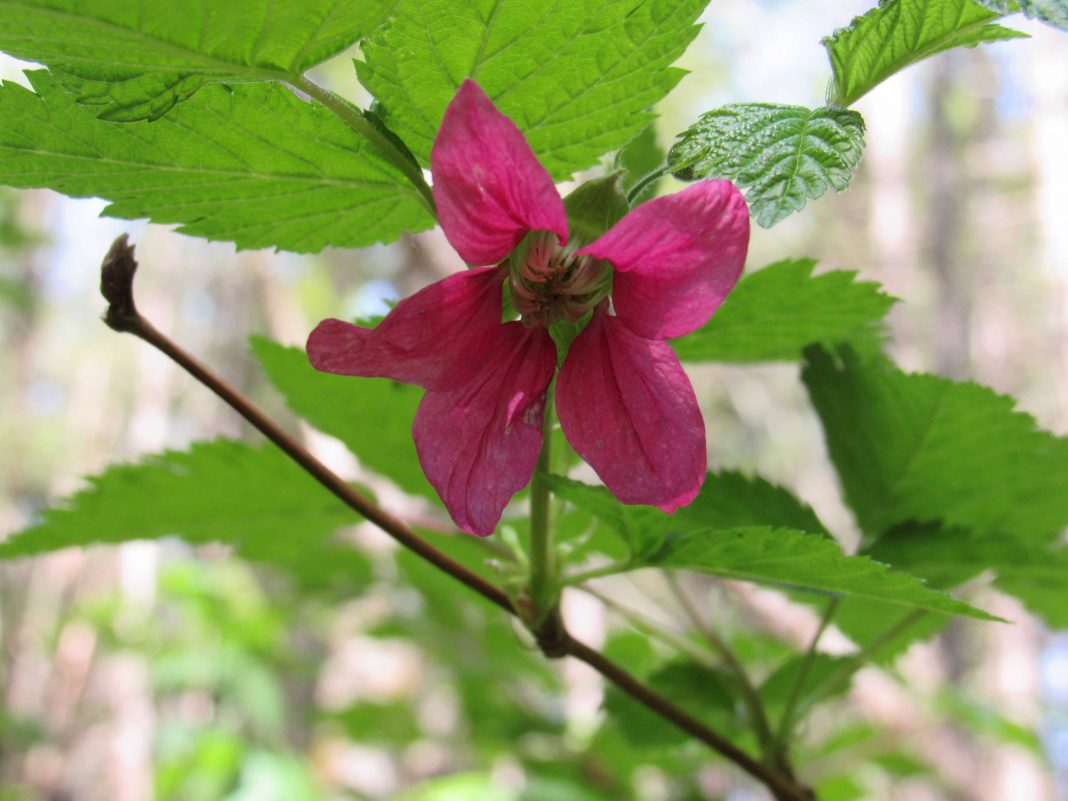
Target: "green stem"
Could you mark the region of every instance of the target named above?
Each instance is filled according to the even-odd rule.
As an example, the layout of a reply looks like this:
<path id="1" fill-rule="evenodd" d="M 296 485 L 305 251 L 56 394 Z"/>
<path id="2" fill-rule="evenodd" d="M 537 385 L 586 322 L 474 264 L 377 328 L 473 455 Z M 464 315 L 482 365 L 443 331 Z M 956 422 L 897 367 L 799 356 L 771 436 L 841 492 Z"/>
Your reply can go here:
<path id="1" fill-rule="evenodd" d="M 540 624 L 549 613 L 556 608 L 558 594 L 556 557 L 551 528 L 551 491 L 545 479 L 552 467 L 553 395 L 550 387 L 547 397 L 543 430 L 543 442 L 531 486 L 531 496 L 529 558 L 529 592 L 535 624 Z"/>
<path id="2" fill-rule="evenodd" d="M 693 626 L 714 650 L 733 677 L 753 723 L 753 727 L 762 751 L 770 759 L 775 754 L 774 739 L 763 702 L 744 667 L 730 646 L 703 618 L 672 573 L 665 572 L 666 580 L 673 594 Z"/>
<path id="3" fill-rule="evenodd" d="M 302 75 L 293 80 L 293 85 L 327 107 L 349 127 L 357 133 L 372 142 L 381 155 L 403 173 L 419 193 L 421 199 L 432 216 L 437 220 L 437 210 L 430 187 L 426 182 L 418 165 L 363 114 L 363 112 L 329 90 L 319 85 Z"/>
<path id="4" fill-rule="evenodd" d="M 789 746 L 796 721 L 799 703 L 810 671 L 817 655 L 818 644 L 837 611 L 841 599 L 836 597 L 829 602 L 820 621 L 818 628 L 809 645 L 787 699 L 782 715 L 776 741 L 777 756 L 783 763 L 788 759 Z"/>
<path id="5" fill-rule="evenodd" d="M 667 164 L 647 174 L 637 181 L 627 192 L 627 199 L 628 205 L 633 205 L 634 202 L 648 186 L 654 183 L 671 172 L 671 167 Z"/>
<path id="6" fill-rule="evenodd" d="M 825 680 L 813 688 L 812 701 L 818 701 L 822 697 L 833 694 L 843 682 L 847 682 L 853 675 L 872 660 L 879 651 L 909 628 L 928 614 L 925 610 L 915 610 L 904 617 L 873 640 L 849 657 Z M 821 695 L 815 695 L 817 690 Z"/>

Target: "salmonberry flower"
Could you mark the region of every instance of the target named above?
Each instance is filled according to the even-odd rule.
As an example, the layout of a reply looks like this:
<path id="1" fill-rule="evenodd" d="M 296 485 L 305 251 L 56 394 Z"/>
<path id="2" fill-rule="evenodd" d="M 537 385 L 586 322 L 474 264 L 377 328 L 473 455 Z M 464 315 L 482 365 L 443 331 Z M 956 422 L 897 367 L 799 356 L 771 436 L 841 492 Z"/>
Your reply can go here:
<path id="1" fill-rule="evenodd" d="M 616 497 L 625 503 L 654 505 L 669 513 L 693 500 L 707 471 L 704 425 L 694 391 L 667 340 L 703 326 L 733 288 L 743 267 L 749 236 L 748 210 L 739 191 L 727 181 L 706 181 L 635 207 L 601 237 L 579 249 L 570 246 L 565 207 L 552 181 L 513 122 L 498 111 L 476 82 L 466 80 L 449 105 L 431 151 L 433 192 L 445 236 L 467 264 L 484 266 L 449 276 L 402 301 L 372 330 L 329 318 L 312 331 L 306 348 L 311 362 L 318 370 L 347 375 L 390 378 L 426 388 L 412 428 L 422 468 L 460 529 L 483 536 L 493 532 L 509 499 L 530 481 L 541 447 L 547 389 L 557 369 L 556 347 L 547 327 L 558 321 L 587 322 L 570 346 L 554 385 L 556 406 L 563 433 Z M 507 287 L 518 319 L 502 321 L 502 296 Z"/>

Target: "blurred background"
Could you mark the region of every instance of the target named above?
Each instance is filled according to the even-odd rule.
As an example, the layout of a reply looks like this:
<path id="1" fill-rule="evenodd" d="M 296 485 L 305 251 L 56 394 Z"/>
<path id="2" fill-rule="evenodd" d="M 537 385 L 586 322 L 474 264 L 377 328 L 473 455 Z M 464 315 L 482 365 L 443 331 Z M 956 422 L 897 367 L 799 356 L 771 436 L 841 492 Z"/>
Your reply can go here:
<path id="1" fill-rule="evenodd" d="M 0 566 L 0 801 L 309 801 L 355 799 L 535 801 L 755 799 L 764 797 L 707 753 L 663 741 L 636 715 L 604 724 L 599 681 L 580 666 L 546 664 L 503 622 L 360 526 L 353 535 L 371 550 L 375 580 L 348 596 L 304 589 L 261 566 L 230 558 L 223 546 L 194 548 L 170 540 L 68 551 Z M 754 228 L 749 269 L 786 257 L 812 256 L 826 269 L 855 269 L 903 301 L 892 311 L 892 354 L 905 368 L 981 382 L 1012 396 L 1048 430 L 1068 433 L 1068 37 L 1015 16 L 1009 22 L 1035 38 L 942 54 L 889 80 L 857 105 L 867 120 L 867 149 L 851 189 L 815 202 L 770 231 Z M 252 435 L 227 408 L 153 350 L 102 325 L 97 266 L 113 237 L 129 231 L 142 265 L 138 297 L 146 316 L 283 419 L 293 423 L 247 350 L 251 333 L 299 345 L 319 318 L 367 315 L 462 266 L 437 231 L 405 238 L 392 246 L 303 257 L 204 243 L 152 225 L 98 218 L 103 202 L 0 189 L 0 536 L 19 530 L 106 465 L 206 438 Z M 1010 627 L 959 621 L 885 671 L 864 670 L 844 697 L 807 728 L 802 775 L 816 783 L 824 801 L 868 799 L 1068 800 L 1068 633 L 1049 632 L 1008 598 L 977 589 L 982 607 L 1016 622 Z M 710 5 L 702 32 L 681 63 L 692 72 L 662 105 L 656 134 L 665 146 L 701 112 L 723 103 L 760 100 L 818 106 L 830 72 L 819 39 L 869 7 L 867 0 L 733 0 Z M 797 491 L 848 544 L 853 532 L 795 366 L 692 368 L 710 431 L 712 465 L 756 472 Z M 817 625 L 813 614 L 770 591 L 700 579 L 683 588 L 752 659 L 804 646 Z M 667 585 L 642 575 L 604 582 L 602 592 L 565 599 L 576 632 L 611 649 L 633 667 L 655 658 L 618 599 L 654 619 L 679 620 L 678 600 Z M 315 450 L 347 476 L 360 469 L 339 443 L 301 428 Z M 317 76 L 351 98 L 362 98 L 347 58 L 338 58 Z M 0 75 L 18 82 L 25 64 L 5 60 Z M 403 510 L 405 497 L 382 486 L 383 500 Z"/>

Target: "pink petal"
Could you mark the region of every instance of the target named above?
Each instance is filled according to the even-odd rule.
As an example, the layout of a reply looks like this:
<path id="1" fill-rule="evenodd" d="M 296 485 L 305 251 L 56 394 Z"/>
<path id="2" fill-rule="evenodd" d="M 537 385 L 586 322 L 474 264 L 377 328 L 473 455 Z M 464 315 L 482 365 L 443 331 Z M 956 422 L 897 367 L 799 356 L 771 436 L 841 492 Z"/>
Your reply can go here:
<path id="1" fill-rule="evenodd" d="M 567 241 L 568 231 L 564 206 L 550 176 L 534 155 L 523 135 L 512 121 L 499 112 L 477 83 L 465 80 L 448 106 L 431 152 L 434 197 L 443 231 L 454 248 L 469 265 L 494 265 L 509 255 L 530 230 L 543 230 L 556 233 L 562 245 Z"/>
<path id="2" fill-rule="evenodd" d="M 563 431 L 577 452 L 591 465 L 610 491 L 624 503 L 653 505 L 669 513 L 693 500 L 700 488 L 706 472 L 705 430 L 695 394 L 671 347 L 664 341 L 646 339 L 631 332 L 619 318 L 611 317 L 600 309 L 572 344 L 558 377 L 556 388 L 557 411 Z"/>
<path id="3" fill-rule="evenodd" d="M 431 285 L 402 301 L 372 330 L 334 319 L 325 320 L 314 329 L 307 342 L 308 359 L 316 369 L 337 374 L 370 377 L 385 377 L 435 390 L 446 390 L 465 384 L 484 367 L 486 355 L 502 336 L 501 303 L 503 272 L 495 268 L 484 268 L 455 274 Z"/>
<path id="4" fill-rule="evenodd" d="M 654 199 L 635 208 L 600 238 L 580 251 L 608 261 L 615 267 L 612 295 L 615 312 L 635 332 L 653 340 L 682 336 L 706 323 L 737 282 L 744 264 L 749 239 L 749 217 L 743 195 L 728 181 L 702 181 L 674 195 Z"/>
<path id="5" fill-rule="evenodd" d="M 505 334 L 497 339 L 492 352 L 486 355 L 482 371 L 468 385 L 448 392 L 428 392 L 421 403 L 412 429 L 421 466 L 459 528 L 481 536 L 492 534 L 509 499 L 529 482 L 541 449 L 546 390 L 556 365 L 555 347 L 544 329 L 527 329 L 516 322 L 501 326 Z"/>

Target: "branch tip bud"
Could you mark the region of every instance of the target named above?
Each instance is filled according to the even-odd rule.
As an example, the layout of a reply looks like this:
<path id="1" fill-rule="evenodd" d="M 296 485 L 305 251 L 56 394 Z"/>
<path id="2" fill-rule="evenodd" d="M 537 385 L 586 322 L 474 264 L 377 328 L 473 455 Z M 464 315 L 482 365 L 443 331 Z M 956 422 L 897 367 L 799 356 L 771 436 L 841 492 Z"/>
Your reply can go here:
<path id="1" fill-rule="evenodd" d="M 115 239 L 103 260 L 101 267 L 101 294 L 110 303 L 103 319 L 110 328 L 120 332 L 132 330 L 136 321 L 140 320 L 133 297 L 133 281 L 138 265 L 134 255 L 134 246 L 130 244 L 128 235 L 124 233 Z"/>

